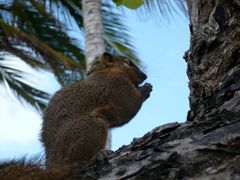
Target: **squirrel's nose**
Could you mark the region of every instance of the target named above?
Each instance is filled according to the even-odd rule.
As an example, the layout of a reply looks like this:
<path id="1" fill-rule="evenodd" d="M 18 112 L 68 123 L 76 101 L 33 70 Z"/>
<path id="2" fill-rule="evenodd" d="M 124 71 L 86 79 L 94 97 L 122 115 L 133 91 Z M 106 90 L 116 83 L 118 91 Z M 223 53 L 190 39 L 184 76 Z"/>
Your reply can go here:
<path id="1" fill-rule="evenodd" d="M 147 79 L 147 75 L 143 73 L 143 78 L 144 80 Z"/>

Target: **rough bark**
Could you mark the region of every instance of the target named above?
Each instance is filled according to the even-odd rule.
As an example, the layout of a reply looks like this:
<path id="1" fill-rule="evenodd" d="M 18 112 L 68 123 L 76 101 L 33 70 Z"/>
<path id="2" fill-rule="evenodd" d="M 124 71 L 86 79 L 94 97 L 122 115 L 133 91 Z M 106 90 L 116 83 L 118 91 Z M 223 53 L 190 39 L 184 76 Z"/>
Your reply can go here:
<path id="1" fill-rule="evenodd" d="M 229 0 L 203 1 L 198 0 L 194 1 L 193 0 L 189 2 L 189 10 L 191 26 L 191 45 L 190 49 L 186 54 L 186 60 L 188 64 L 188 69 L 187 71 L 190 81 L 189 85 L 190 89 L 190 104 L 191 110 L 189 113 L 188 120 L 193 121 L 206 121 L 206 118 L 210 116 L 220 116 L 220 113 L 229 120 L 224 122 L 216 120 L 212 125 L 214 126 L 224 123 L 236 121 L 239 117 L 240 113 L 237 103 L 239 97 L 240 81 L 240 68 L 240 2 L 237 0 L 233 1 Z"/>
<path id="2" fill-rule="evenodd" d="M 214 178 L 218 180 L 222 178 L 223 180 L 232 179 L 240 179 L 240 154 L 239 150 L 240 144 L 240 132 L 240 122 L 239 122 L 205 133 L 194 134 L 195 129 L 193 124 L 182 124 L 174 123 L 165 125 L 157 128 L 143 137 L 135 140 L 129 145 L 121 148 L 106 160 L 102 161 L 93 161 L 84 171 L 76 172 L 74 178 L 79 179 L 102 179 L 106 180 L 121 179 L 144 179 L 159 180 L 194 179 L 202 179 L 206 180 Z"/>
<path id="3" fill-rule="evenodd" d="M 162 179 L 200 179 L 235 180 L 240 179 L 240 69 L 240 4 L 239 0 L 188 0 L 189 7 L 191 38 L 191 45 L 185 56 L 188 67 L 187 73 L 189 77 L 190 98 L 190 109 L 186 123 L 181 124 L 177 123 L 172 123 L 156 128 L 141 138 L 134 140 L 130 145 L 122 147 L 109 157 L 102 161 L 94 160 L 83 170 L 76 171 L 73 178 L 80 179 Z"/>

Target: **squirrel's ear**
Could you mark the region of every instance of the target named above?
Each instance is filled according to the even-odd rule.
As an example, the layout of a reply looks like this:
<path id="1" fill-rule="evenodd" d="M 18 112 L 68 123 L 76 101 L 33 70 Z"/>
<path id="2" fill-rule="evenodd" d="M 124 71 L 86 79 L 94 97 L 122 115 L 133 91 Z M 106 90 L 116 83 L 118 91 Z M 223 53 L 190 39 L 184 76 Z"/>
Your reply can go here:
<path id="1" fill-rule="evenodd" d="M 112 54 L 108 53 L 109 52 L 105 52 L 102 54 L 103 58 L 112 58 L 113 57 Z"/>
<path id="2" fill-rule="evenodd" d="M 114 63 L 114 56 L 109 53 L 105 52 L 104 52 L 102 56 L 102 60 L 106 66 L 112 66 Z"/>

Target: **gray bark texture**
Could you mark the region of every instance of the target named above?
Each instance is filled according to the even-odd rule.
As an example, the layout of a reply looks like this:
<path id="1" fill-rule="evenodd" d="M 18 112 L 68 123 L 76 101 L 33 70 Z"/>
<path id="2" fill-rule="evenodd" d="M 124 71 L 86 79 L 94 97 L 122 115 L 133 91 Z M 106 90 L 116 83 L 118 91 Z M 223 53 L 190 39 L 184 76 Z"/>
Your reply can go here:
<path id="1" fill-rule="evenodd" d="M 190 49 L 186 52 L 185 57 L 188 66 L 187 73 L 189 78 L 190 98 L 190 109 L 186 122 L 181 124 L 177 123 L 171 123 L 156 128 L 143 137 L 138 139 L 134 139 L 130 145 L 124 146 L 115 152 L 110 156 L 102 160 L 94 160 L 83 170 L 76 171 L 73 178 L 80 179 L 108 179 L 106 180 L 125 179 L 178 180 L 178 179 L 191 180 L 195 179 L 204 180 L 240 180 L 240 0 L 188 0 L 189 7 L 191 38 L 191 44 Z"/>

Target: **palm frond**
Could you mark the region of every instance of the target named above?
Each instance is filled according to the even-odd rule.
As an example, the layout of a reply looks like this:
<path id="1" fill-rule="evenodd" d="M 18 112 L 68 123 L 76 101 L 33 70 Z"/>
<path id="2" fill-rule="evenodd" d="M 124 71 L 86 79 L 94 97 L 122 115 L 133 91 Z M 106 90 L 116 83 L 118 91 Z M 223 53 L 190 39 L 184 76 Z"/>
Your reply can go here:
<path id="1" fill-rule="evenodd" d="M 126 56 L 131 58 L 137 62 L 139 62 L 139 59 L 136 54 L 137 54 L 134 49 L 135 49 L 130 36 L 128 33 L 128 28 L 125 24 L 123 19 L 120 13 L 115 7 L 110 4 L 103 4 L 102 6 L 102 10 L 104 29 L 104 33 L 106 46 L 108 50 L 114 54 L 116 54 Z"/>
<path id="2" fill-rule="evenodd" d="M 177 14 L 179 15 L 182 14 L 186 17 L 188 17 L 187 6 L 187 0 L 144 0 L 144 3 L 137 11 L 138 14 L 141 19 L 146 19 L 152 16 L 156 16 L 161 19 L 164 18 L 169 20 L 172 15 L 176 13 Z"/>
<path id="3" fill-rule="evenodd" d="M 26 52 L 23 56 L 20 52 L 27 49 L 30 50 L 30 54 L 35 54 L 35 60 L 40 59 L 48 67 L 52 70 L 61 84 L 65 84 L 69 83 L 71 74 L 77 73 L 79 78 L 81 79 L 85 69 L 85 62 L 84 58 L 83 51 L 79 46 L 75 38 L 70 38 L 68 33 L 69 29 L 64 27 L 64 25 L 59 21 L 51 14 L 45 10 L 43 5 L 39 1 L 31 0 L 27 1 L 19 0 L 14 0 L 11 5 L 10 2 L 7 7 L 11 9 L 10 17 L 7 22 L 6 13 L 4 10 L 0 11 L 0 38 L 2 37 L 5 40 L 1 42 L 9 42 L 4 46 L 11 47 L 11 49 L 17 48 L 21 50 L 17 52 L 20 58 L 26 57 Z M 30 65 L 38 67 L 39 63 L 33 63 L 33 57 L 24 59 L 27 63 L 31 63 Z M 0 10 L 2 6 L 0 5 Z M 6 7 L 6 4 L 3 5 Z M 67 69 L 67 72 L 64 70 Z"/>
<path id="4" fill-rule="evenodd" d="M 71 22 L 76 23 L 80 31 L 84 32 L 83 28 L 83 24 L 82 9 L 81 1 L 77 0 L 70 0 L 72 1 L 66 0 L 61 0 L 63 1 L 55 0 L 50 0 L 48 1 L 52 4 L 51 9 L 52 7 L 52 12 L 54 10 L 58 12 L 61 12 L 64 16 L 68 23 L 71 24 Z M 61 18 L 61 16 L 57 16 L 60 18 Z"/>
<path id="5" fill-rule="evenodd" d="M 6 60 L 3 60 L 3 58 L 0 58 L 0 83 L 8 89 L 9 88 L 13 91 L 17 98 L 22 99 L 29 103 L 33 106 L 37 108 L 39 110 L 44 108 L 48 99 L 49 99 L 49 94 L 43 91 L 37 89 L 30 85 L 24 80 L 24 76 L 26 76 L 26 72 L 25 72 L 14 67 L 6 63 Z"/>
<path id="6" fill-rule="evenodd" d="M 85 61 L 83 51 L 81 47 L 75 38 L 69 36 L 69 32 L 71 32 L 71 26 L 68 28 L 64 23 L 60 21 L 43 5 L 41 1 L 33 0 L 13 0 L 0 1 L 0 58 L 3 58 L 2 53 L 6 52 L 10 54 L 18 57 L 34 68 L 39 68 L 53 71 L 58 80 L 62 85 L 67 84 L 75 80 L 82 79 L 85 72 Z M 23 99 L 37 108 L 42 108 L 48 98 L 48 94 L 33 87 L 24 80 L 26 73 L 17 69 L 17 67 L 8 66 L 4 63 L 1 62 L 0 67 L 0 83 L 7 87 L 9 87 L 19 99 Z"/>

